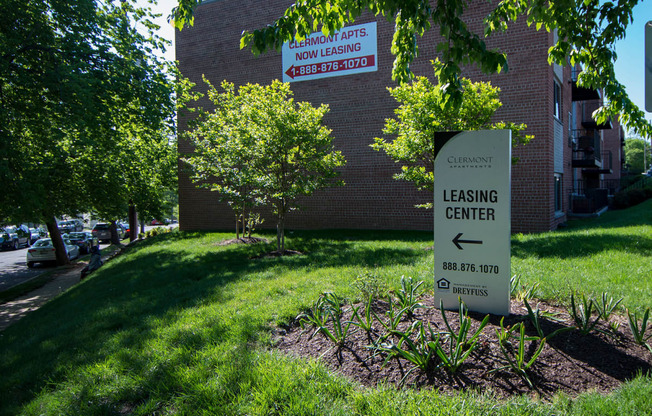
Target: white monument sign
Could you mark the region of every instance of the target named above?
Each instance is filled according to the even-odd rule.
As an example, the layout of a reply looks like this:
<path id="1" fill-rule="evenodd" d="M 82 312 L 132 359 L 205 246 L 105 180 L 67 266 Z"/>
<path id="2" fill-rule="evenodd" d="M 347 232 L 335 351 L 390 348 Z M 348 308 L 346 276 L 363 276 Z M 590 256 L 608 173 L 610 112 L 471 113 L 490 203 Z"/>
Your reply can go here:
<path id="1" fill-rule="evenodd" d="M 295 82 L 367 72 L 377 71 L 377 33 L 376 22 L 346 27 L 327 36 L 320 32 L 313 33 L 304 40 L 299 42 L 295 41 L 285 43 L 282 48 L 282 66 L 284 82 Z"/>
<path id="2" fill-rule="evenodd" d="M 438 306 L 440 298 L 446 309 L 458 309 L 460 297 L 471 311 L 504 315 L 510 314 L 510 275 L 511 269 L 510 244 L 511 174 L 511 130 L 489 130 L 454 133 L 435 134 L 434 189 L 434 251 L 435 301 Z"/>

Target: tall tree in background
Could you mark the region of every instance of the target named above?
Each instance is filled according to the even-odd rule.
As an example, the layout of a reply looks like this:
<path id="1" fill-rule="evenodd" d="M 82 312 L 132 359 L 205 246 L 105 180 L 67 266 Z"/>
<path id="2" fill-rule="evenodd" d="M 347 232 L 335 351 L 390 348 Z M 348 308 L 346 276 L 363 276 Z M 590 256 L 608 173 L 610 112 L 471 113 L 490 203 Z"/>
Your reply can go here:
<path id="1" fill-rule="evenodd" d="M 228 202 L 236 211 L 260 203 L 269 206 L 276 215 L 277 231 L 277 250 L 281 253 L 285 252 L 285 226 L 287 214 L 298 207 L 298 197 L 311 195 L 315 191 L 324 187 L 343 184 L 333 179 L 338 175 L 337 168 L 344 165 L 345 161 L 341 153 L 333 150 L 331 131 L 322 124 L 323 117 L 328 111 L 328 106 L 322 105 L 316 108 L 306 102 L 295 103 L 289 84 L 275 81 L 270 85 L 248 84 L 235 89 L 233 85 L 223 81 L 221 93 L 209 84 L 209 97 L 215 106 L 215 111 L 200 118 L 194 125 L 188 136 L 195 148 L 195 152 L 185 159 L 193 170 L 192 179 L 201 186 L 217 191 L 223 201 Z"/>
<path id="2" fill-rule="evenodd" d="M 435 154 L 434 147 L 434 132 L 500 129 L 511 129 L 513 146 L 527 143 L 532 137 L 522 134 L 527 125 L 508 122 L 491 122 L 494 114 L 502 104 L 499 99 L 499 89 L 486 82 L 472 82 L 465 78 L 460 79 L 463 93 L 460 106 L 454 109 L 444 104 L 446 98 L 441 83 L 434 85 L 427 77 L 418 77 L 414 82 L 387 89 L 400 105 L 395 111 L 396 119 L 387 119 L 383 133 L 395 136 L 392 141 L 377 137 L 371 147 L 378 151 L 382 150 L 397 163 L 402 163 L 401 172 L 394 175 L 395 179 L 404 180 L 414 183 L 418 190 L 434 191 L 434 181 L 433 170 Z M 436 74 L 441 63 L 436 60 L 433 64 Z M 432 202 L 418 206 L 432 208 Z"/>
<path id="3" fill-rule="evenodd" d="M 4 186 L 0 198 L 0 216 L 1 220 L 45 222 L 53 238 L 59 263 L 67 262 L 55 217 L 87 211 L 98 207 L 117 206 L 136 192 L 125 191 L 124 172 L 134 171 L 135 182 L 144 183 L 149 173 L 141 168 L 149 162 L 159 163 L 154 151 L 147 162 L 134 153 L 134 148 L 157 147 L 161 136 L 168 137 L 174 113 L 174 86 L 172 72 L 152 52 L 165 47 L 165 42 L 154 35 L 153 15 L 146 10 L 135 8 L 135 1 L 112 1 L 80 0 L 69 2 L 50 0 L 17 1 L 7 0 L 0 3 L 0 152 L 0 180 Z M 141 36 L 136 28 L 145 28 L 146 34 Z"/>
<path id="4" fill-rule="evenodd" d="M 391 50 L 394 55 L 393 78 L 402 83 L 414 78 L 409 66 L 419 54 L 418 37 L 430 30 L 437 30 L 443 40 L 436 46 L 443 63 L 435 75 L 445 87 L 445 104 L 458 107 L 462 101 L 461 66 L 475 64 L 486 73 L 495 73 L 508 69 L 508 57 L 500 51 L 488 49 L 483 38 L 497 31 L 506 30 L 511 22 L 524 19 L 538 30 L 558 31 L 558 40 L 548 52 L 548 60 L 565 66 L 569 58 L 572 65 L 580 64 L 583 69 L 578 78 L 578 84 L 588 88 L 604 90 L 605 104 L 594 116 L 600 124 L 610 116 L 619 116 L 619 121 L 644 138 L 652 136 L 652 125 L 645 119 L 644 114 L 629 98 L 624 87 L 615 77 L 614 64 L 615 58 L 614 43 L 625 37 L 626 29 L 632 21 L 632 9 L 640 0 L 624 0 L 616 2 L 606 2 L 598 0 L 568 1 L 530 0 L 506 0 L 494 3 L 494 9 L 486 18 L 483 33 L 473 33 L 463 18 L 464 11 L 474 6 L 472 1 L 444 0 L 298 0 L 291 5 L 282 16 L 264 28 L 242 32 L 241 48 L 249 47 L 256 54 L 272 49 L 279 50 L 284 42 L 303 39 L 311 33 L 319 30 L 328 34 L 354 22 L 365 11 L 384 16 L 396 24 Z M 192 24 L 193 9 L 201 0 L 178 0 L 178 6 L 171 11 L 176 27 L 182 29 L 185 24 Z"/>
<path id="5" fill-rule="evenodd" d="M 643 173 L 647 171 L 652 163 L 652 157 L 650 144 L 645 140 L 638 138 L 629 138 L 625 140 L 625 158 L 629 171 L 634 174 Z"/>

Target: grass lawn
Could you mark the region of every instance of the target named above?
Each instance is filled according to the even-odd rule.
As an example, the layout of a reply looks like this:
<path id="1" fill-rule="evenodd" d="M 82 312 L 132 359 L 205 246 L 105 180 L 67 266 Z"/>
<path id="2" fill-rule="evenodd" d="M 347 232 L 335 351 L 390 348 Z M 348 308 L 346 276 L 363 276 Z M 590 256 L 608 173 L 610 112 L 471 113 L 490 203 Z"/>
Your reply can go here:
<path id="1" fill-rule="evenodd" d="M 84 281 L 0 334 L 0 414 L 57 415 L 185 414 L 228 415 L 351 415 L 474 414 L 537 415 L 560 414 L 631 415 L 652 414 L 652 379 L 643 375 L 609 395 L 587 393 L 575 399 L 560 395 L 548 404 L 523 396 L 504 401 L 493 398 L 490 392 L 470 392 L 453 396 L 390 386 L 367 389 L 332 373 L 317 362 L 286 356 L 270 348 L 272 326 L 288 322 L 313 303 L 321 292 L 334 291 L 353 300 L 360 296 L 352 282 L 363 273 L 372 273 L 391 288 L 397 288 L 402 274 L 432 283 L 432 232 L 321 231 L 288 233 L 287 247 L 307 254 L 301 256 L 250 259 L 275 248 L 273 244 L 218 246 L 219 241 L 234 237 L 230 234 L 174 232 L 147 239 L 108 263 Z M 601 218 L 576 222 L 561 231 L 535 235 L 515 235 L 512 240 L 512 270 L 527 287 L 539 283 L 538 294 L 542 299 L 566 301 L 571 289 L 594 294 L 607 291 L 632 310 L 652 306 L 650 254 L 652 250 L 652 200 L 627 210 L 607 213 Z M 273 242 L 275 236 L 262 233 Z"/>

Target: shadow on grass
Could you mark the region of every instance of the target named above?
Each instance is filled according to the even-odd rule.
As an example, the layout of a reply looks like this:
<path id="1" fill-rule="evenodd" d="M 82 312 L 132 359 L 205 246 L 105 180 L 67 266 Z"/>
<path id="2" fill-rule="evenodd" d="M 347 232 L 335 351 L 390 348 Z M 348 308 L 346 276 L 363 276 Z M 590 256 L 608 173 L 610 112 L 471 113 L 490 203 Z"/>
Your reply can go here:
<path id="1" fill-rule="evenodd" d="M 616 233 L 609 232 L 598 234 L 588 234 L 584 235 L 574 232 L 557 232 L 559 233 L 547 234 L 539 238 L 535 237 L 522 241 L 512 238 L 511 249 L 512 256 L 523 258 L 534 256 L 542 258 L 554 257 L 563 259 L 589 257 L 607 250 L 613 250 L 625 252 L 647 257 L 652 254 L 652 238 L 643 235 Z"/>
<path id="2" fill-rule="evenodd" d="M 29 401 L 49 383 L 58 383 L 66 378 L 66 369 L 76 369 L 102 361 L 109 355 L 118 355 L 124 366 L 132 371 L 145 371 L 142 375 L 155 385 L 164 372 L 175 372 L 174 365 L 183 365 L 183 358 L 151 371 L 146 369 L 152 341 L 161 336 L 157 331 L 178 319 L 177 312 L 194 307 L 203 302 L 220 303 L 228 301 L 230 291 L 222 289 L 225 285 L 256 273 L 272 271 L 274 275 L 297 270 L 313 271 L 323 268 L 400 265 L 410 265 L 431 254 L 408 246 L 405 242 L 428 241 L 425 233 L 375 233 L 365 241 L 385 240 L 379 244 L 357 243 L 365 233 L 356 232 L 338 239 L 333 232 L 316 233 L 296 232 L 288 240 L 288 246 L 306 254 L 298 256 L 252 260 L 252 257 L 275 249 L 275 244 L 237 245 L 200 250 L 169 247 L 179 243 L 186 244 L 200 239 L 205 246 L 207 234 L 178 232 L 161 235 L 138 243 L 94 273 L 90 278 L 47 304 L 3 332 L 0 337 L 0 373 L 7 375 L 0 383 L 0 413 L 16 412 L 16 406 Z M 197 333 L 191 328 L 177 330 L 172 345 L 180 345 L 191 353 L 209 344 L 223 341 L 232 336 L 232 332 L 236 326 L 244 343 L 252 339 L 265 323 L 249 321 L 250 316 L 231 316 L 232 321 L 213 318 L 208 329 Z"/>

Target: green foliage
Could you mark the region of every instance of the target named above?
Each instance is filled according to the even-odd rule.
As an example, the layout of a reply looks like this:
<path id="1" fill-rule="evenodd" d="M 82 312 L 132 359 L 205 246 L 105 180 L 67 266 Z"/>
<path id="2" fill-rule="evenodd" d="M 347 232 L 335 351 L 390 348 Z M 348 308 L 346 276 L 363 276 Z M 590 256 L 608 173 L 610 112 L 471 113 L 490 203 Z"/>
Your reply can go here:
<path id="1" fill-rule="evenodd" d="M 176 147 L 174 141 L 176 106 L 174 95 L 177 73 L 171 65 L 161 60 L 156 52 L 165 48 L 168 42 L 155 35 L 154 17 L 148 7 L 142 8 L 134 1 L 110 2 L 83 0 L 71 2 L 44 0 L 27 2 L 8 0 L 0 4 L 3 23 L 0 28 L 0 181 L 4 184 L 0 202 L 0 218 L 10 218 L 19 221 L 54 223 L 54 217 L 92 211 L 106 218 L 124 217 L 130 201 L 144 211 L 155 211 L 160 205 L 162 191 L 176 183 Z M 63 247 L 59 235 L 54 233 L 55 247 Z M 66 257 L 57 248 L 58 257 Z"/>
<path id="2" fill-rule="evenodd" d="M 639 325 L 638 313 L 635 310 L 632 314 L 627 308 L 628 323 L 633 336 L 634 340 L 637 344 L 646 346 L 652 354 L 652 347 L 646 342 L 652 338 L 652 334 L 645 335 L 648 329 L 648 321 L 650 313 L 650 308 L 646 307 L 641 321 Z"/>
<path id="3" fill-rule="evenodd" d="M 414 317 L 414 310 L 425 307 L 418 301 L 422 293 L 419 290 L 424 282 L 422 281 L 415 282 L 411 277 L 406 278 L 401 275 L 401 287 L 396 294 L 399 307 L 406 310 L 407 317 Z"/>
<path id="4" fill-rule="evenodd" d="M 437 355 L 441 361 L 441 365 L 451 373 L 455 373 L 468 357 L 475 348 L 480 334 L 489 321 L 489 315 L 486 316 L 475 331 L 470 338 L 468 336 L 471 330 L 471 320 L 468 316 L 468 310 L 461 299 L 459 301 L 459 327 L 456 333 L 449 323 L 444 310 L 443 303 L 440 303 L 440 310 L 448 331 L 444 335 L 448 344 L 447 348 L 440 342 L 433 346 Z"/>
<path id="5" fill-rule="evenodd" d="M 635 174 L 644 173 L 649 169 L 652 158 L 652 149 L 650 146 L 649 141 L 639 138 L 627 138 L 625 141 L 625 161 L 630 172 Z M 647 165 L 644 164 L 644 160 Z"/>
<path id="6" fill-rule="evenodd" d="M 382 339 L 385 339 L 397 330 L 398 326 L 403 318 L 407 313 L 410 307 L 398 308 L 394 303 L 391 296 L 388 299 L 388 311 L 385 313 L 387 317 L 387 322 L 383 321 L 376 313 L 375 311 L 372 311 L 373 315 L 382 326 L 386 329 L 387 333 Z"/>
<path id="7" fill-rule="evenodd" d="M 420 369 L 426 371 L 432 367 L 439 343 L 439 335 L 434 332 L 429 324 L 427 332 L 422 321 L 415 321 L 406 332 L 395 331 L 395 335 L 399 335 L 399 340 L 397 344 L 390 342 L 384 342 L 375 348 L 376 350 L 388 354 L 383 365 L 383 366 L 393 358 L 403 358 L 414 365 L 404 376 L 399 384 L 402 385 L 409 375 L 416 369 Z M 416 333 L 414 342 L 410 337 Z"/>
<path id="8" fill-rule="evenodd" d="M 222 82 L 220 92 L 206 80 L 209 88 L 208 96 L 216 108 L 212 113 L 202 112 L 187 135 L 195 149 L 194 153 L 185 157 L 192 171 L 191 179 L 200 186 L 216 191 L 222 201 L 229 203 L 244 221 L 247 209 L 257 205 L 270 206 L 276 215 L 277 232 L 277 250 L 285 251 L 285 221 L 287 213 L 298 208 L 296 198 L 310 195 L 320 188 L 344 184 L 334 179 L 338 176 L 337 168 L 343 166 L 345 162 L 341 152 L 333 150 L 331 131 L 323 125 L 322 120 L 328 110 L 327 104 L 315 107 L 306 102 L 295 103 L 288 83 L 275 81 L 270 85 L 247 84 L 236 89 L 232 83 Z"/>
<path id="9" fill-rule="evenodd" d="M 364 301 L 370 298 L 377 299 L 384 297 L 386 294 L 388 289 L 386 284 L 382 281 L 376 272 L 367 271 L 359 273 L 351 285 L 359 292 L 360 299 Z"/>
<path id="10" fill-rule="evenodd" d="M 313 305 L 308 313 L 302 313 L 297 317 L 302 328 L 307 322 L 316 328 L 310 338 L 314 337 L 316 334 L 321 333 L 333 342 L 336 346 L 341 347 L 346 340 L 350 327 L 354 323 L 349 321 L 345 322 L 342 319 L 344 311 L 342 309 L 342 300 L 334 293 L 328 292 L 320 295 L 318 299 Z M 332 324 L 332 330 L 328 328 L 327 323 L 329 320 Z"/>
<path id="11" fill-rule="evenodd" d="M 628 189 L 621 191 L 617 192 L 614 196 L 614 202 L 613 204 L 614 208 L 621 209 L 628 208 L 640 204 L 648 199 L 652 198 L 652 187 L 647 187 L 645 188 L 640 188 Z"/>
<path id="12" fill-rule="evenodd" d="M 383 133 L 395 137 L 392 141 L 376 137 L 371 147 L 378 151 L 382 150 L 394 161 L 402 164 L 401 172 L 394 175 L 395 179 L 413 182 L 418 189 L 432 191 L 434 186 L 433 170 L 435 154 L 433 138 L 436 132 L 490 129 L 511 129 L 513 146 L 527 143 L 533 136 L 523 135 L 526 125 L 503 122 L 493 122 L 492 118 L 497 109 L 502 105 L 499 99 L 499 89 L 486 82 L 472 82 L 465 78 L 460 79 L 463 89 L 461 104 L 458 108 L 446 107 L 444 103 L 447 97 L 441 82 L 434 86 L 427 77 L 418 77 L 414 82 L 387 89 L 400 105 L 395 111 L 396 119 L 387 119 Z M 433 66 L 436 72 L 444 65 L 438 61 L 434 61 Z"/>
<path id="13" fill-rule="evenodd" d="M 543 332 L 541 325 L 542 314 L 537 305 L 535 310 L 532 309 L 527 299 L 522 299 L 525 305 L 528 312 L 528 316 L 540 339 L 544 339 L 545 338 L 549 340 L 559 333 L 565 332 L 571 329 L 567 327 L 563 327 L 556 330 L 546 336 Z M 545 314 L 545 317 L 554 320 L 560 321 L 561 320 L 549 314 Z M 501 328 L 502 326 L 502 319 L 501 321 Z"/>
<path id="14" fill-rule="evenodd" d="M 490 371 L 494 372 L 504 369 L 510 369 L 526 381 L 531 388 L 534 387 L 527 371 L 536 361 L 541 353 L 546 343 L 546 338 L 534 337 L 529 337 L 525 336 L 525 328 L 522 322 L 506 328 L 504 328 L 504 318 L 501 318 L 500 329 L 495 329 L 498 337 L 500 349 L 506 362 L 506 366 Z M 539 344 L 535 351 L 531 354 L 530 359 L 526 361 L 526 343 L 531 342 L 538 342 Z M 512 342 L 513 338 L 517 345 Z"/>
<path id="15" fill-rule="evenodd" d="M 537 297 L 537 291 L 539 287 L 539 283 L 527 284 L 521 282 L 521 276 L 517 274 L 510 278 L 510 297 L 514 298 L 518 301 L 523 301 Z"/>
<path id="16" fill-rule="evenodd" d="M 622 297 L 615 301 L 614 302 L 614 298 L 609 296 L 606 292 L 602 292 L 601 296 L 599 301 L 594 299 L 593 303 L 600 318 L 607 322 L 609 321 L 612 314 L 623 300 Z"/>
<path id="17" fill-rule="evenodd" d="M 594 320 L 592 315 L 594 304 L 593 299 L 587 298 L 583 293 L 581 296 L 581 303 L 576 305 L 575 292 L 572 292 L 570 296 L 570 307 L 568 311 L 575 325 L 580 332 L 585 335 L 589 333 L 595 328 L 599 321 L 600 315 L 596 316 Z"/>
<path id="18" fill-rule="evenodd" d="M 360 307 L 352 307 L 353 319 L 354 319 L 352 323 L 353 325 L 357 326 L 366 332 L 369 337 L 373 329 L 373 298 L 370 294 L 364 304 L 364 310 L 361 316 L 359 312 Z"/>

